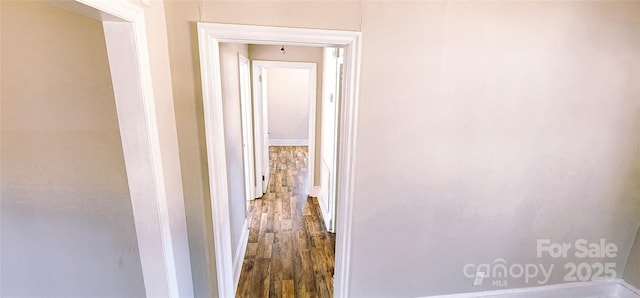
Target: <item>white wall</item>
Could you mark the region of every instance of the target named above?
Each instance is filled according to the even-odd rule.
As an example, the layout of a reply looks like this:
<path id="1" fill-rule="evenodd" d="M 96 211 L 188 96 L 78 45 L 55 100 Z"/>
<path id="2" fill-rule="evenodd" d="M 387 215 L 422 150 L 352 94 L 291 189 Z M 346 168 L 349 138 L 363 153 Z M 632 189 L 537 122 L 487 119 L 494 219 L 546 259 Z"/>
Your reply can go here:
<path id="1" fill-rule="evenodd" d="M 223 110 L 227 164 L 227 175 L 229 199 L 231 235 L 232 245 L 232 257 L 234 258 L 242 237 L 244 224 L 246 220 L 245 180 L 243 166 L 243 157 L 241 115 L 239 74 L 238 53 L 246 57 L 248 53 L 247 45 L 236 44 L 232 43 L 220 43 L 220 50 L 221 69 L 222 87 Z"/>
<path id="2" fill-rule="evenodd" d="M 640 61 L 640 2 L 323 2 L 262 2 L 200 1 L 172 20 L 177 27 L 196 21 L 363 31 L 358 133 L 351 270 L 352 297 L 398 296 L 420 296 L 496 289 L 490 286 L 476 287 L 461 273 L 465 263 L 491 262 L 500 256 L 512 263 L 542 262 L 548 264 L 555 260 L 535 258 L 535 239 L 547 237 L 559 242 L 571 242 L 583 237 L 594 240 L 604 237 L 618 245 L 617 274 L 621 274 L 640 223 L 638 156 L 640 141 L 639 65 Z M 190 91 L 199 86 L 198 69 L 191 66 L 198 53 L 175 47 L 174 64 L 185 64 L 186 75 L 174 79 L 174 87 Z M 197 130 L 188 122 L 177 124 L 192 135 Z M 563 282 L 559 269 L 550 282 Z M 524 287 L 524 283 L 511 282 L 508 287 Z"/>
<path id="3" fill-rule="evenodd" d="M 101 22 L 37 2 L 3 2 L 2 7 L 1 129 L 2 152 L 0 158 L 2 164 L 1 195 L 1 297 L 142 297 L 145 293 L 118 125 L 114 97 Z"/>
<path id="4" fill-rule="evenodd" d="M 624 273 L 624 279 L 631 284 L 637 288 L 640 288 L 640 229 L 634 243 L 629 257 L 626 266 Z"/>
<path id="5" fill-rule="evenodd" d="M 270 140 L 308 140 L 309 136 L 309 126 L 310 76 L 309 71 L 305 69 L 283 68 L 272 67 L 267 69 L 267 73 L 268 111 L 269 115 L 268 122 L 270 135 L 269 136 Z"/>

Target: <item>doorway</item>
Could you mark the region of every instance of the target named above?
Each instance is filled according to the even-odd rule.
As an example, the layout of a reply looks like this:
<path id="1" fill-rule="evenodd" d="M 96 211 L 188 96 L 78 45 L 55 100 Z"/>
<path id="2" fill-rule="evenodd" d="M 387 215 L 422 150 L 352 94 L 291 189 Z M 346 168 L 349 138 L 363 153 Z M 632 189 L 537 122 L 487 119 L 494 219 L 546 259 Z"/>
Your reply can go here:
<path id="1" fill-rule="evenodd" d="M 262 148 L 256 148 L 256 160 L 264 160 L 267 166 L 262 168 L 259 161 L 256 166 L 264 169 L 264 193 L 259 185 L 261 197 L 248 202 L 249 233 L 246 252 L 235 265 L 242 264 L 237 287 L 237 297 L 250 297 L 261 296 L 265 293 L 288 296 L 294 295 L 329 296 L 333 288 L 333 275 L 335 248 L 335 234 L 329 233 L 323 224 L 322 217 L 317 198 L 308 196 L 317 184 L 313 182 L 316 150 L 321 142 L 316 143 L 316 106 L 320 105 L 322 94 L 316 87 L 322 85 L 322 81 L 315 78 L 322 76 L 322 48 L 317 47 L 252 45 L 248 46 L 249 57 L 259 60 L 252 60 L 254 79 L 254 107 L 256 143 L 262 142 Z M 278 61 L 261 59 L 278 59 Z M 286 48 L 286 54 L 281 50 Z"/>
<path id="2" fill-rule="evenodd" d="M 256 190 L 259 194 L 266 193 L 270 177 L 269 146 L 307 146 L 307 193 L 315 196 L 315 169 L 316 143 L 317 67 L 316 63 L 281 61 L 252 60 L 253 84 L 253 116 L 255 132 L 255 165 L 257 176 Z"/>
<path id="3" fill-rule="evenodd" d="M 204 23 L 198 23 L 198 30 L 200 61 L 202 76 L 204 109 L 205 115 L 205 132 L 209 169 L 213 169 L 210 173 L 209 181 L 211 191 L 214 237 L 219 296 L 228 297 L 235 296 L 237 284 L 234 279 L 232 260 L 229 219 L 228 198 L 225 188 L 227 181 L 225 166 L 224 135 L 224 126 L 222 120 L 222 105 L 219 48 L 219 42 L 237 42 L 257 44 L 286 45 L 301 45 L 327 47 L 344 47 L 344 97 L 339 106 L 337 167 L 339 174 L 336 178 L 336 205 L 338 212 L 336 218 L 336 233 L 335 284 L 333 291 L 336 297 L 345 297 L 349 291 L 349 268 L 352 215 L 352 197 L 354 179 L 355 147 L 356 132 L 361 33 L 344 31 L 287 28 Z"/>

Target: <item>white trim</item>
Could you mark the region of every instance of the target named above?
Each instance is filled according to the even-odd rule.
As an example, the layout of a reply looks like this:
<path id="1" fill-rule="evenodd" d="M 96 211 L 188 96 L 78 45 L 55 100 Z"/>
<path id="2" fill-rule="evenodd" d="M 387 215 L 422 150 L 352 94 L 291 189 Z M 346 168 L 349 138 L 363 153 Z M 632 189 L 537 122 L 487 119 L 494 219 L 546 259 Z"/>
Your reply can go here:
<path id="1" fill-rule="evenodd" d="M 204 23 L 199 22 L 198 27 L 198 34 L 205 118 L 205 132 L 210 173 L 209 179 L 212 203 L 213 223 L 219 295 L 223 297 L 234 297 L 234 293 L 230 240 L 227 183 L 224 144 L 224 130 L 222 120 L 222 102 L 220 84 L 219 42 L 240 42 L 254 44 L 299 45 L 345 48 L 345 95 L 341 105 L 338 147 L 339 148 L 338 163 L 337 205 L 338 210 L 337 221 L 336 258 L 334 296 L 339 298 L 348 296 L 349 290 L 353 194 L 354 188 L 359 76 L 361 45 L 361 32 L 287 28 Z"/>
<path id="2" fill-rule="evenodd" d="M 253 65 L 257 67 L 274 68 L 302 69 L 312 70 L 313 69 L 317 69 L 317 64 L 314 62 L 298 62 L 282 61 L 260 60 L 252 60 Z"/>
<path id="3" fill-rule="evenodd" d="M 310 193 L 309 194 L 310 197 L 316 197 L 316 198 L 320 195 L 321 191 L 321 187 L 319 186 L 314 186 L 314 187 Z"/>
<path id="4" fill-rule="evenodd" d="M 241 272 L 242 267 L 245 254 L 248 243 L 249 230 L 248 221 L 249 220 L 245 219 L 242 230 L 243 231 L 240 240 L 236 249 L 235 257 L 233 261 L 234 285 L 234 289 L 238 290 L 237 289 Z"/>
<path id="5" fill-rule="evenodd" d="M 228 191 L 226 168 L 226 155 L 224 134 L 221 83 L 219 42 L 200 25 L 198 25 L 198 36 L 203 94 L 203 103 L 205 126 L 205 135 L 208 161 L 211 206 L 212 210 L 217 281 L 219 297 L 235 297 L 232 262 Z"/>
<path id="6" fill-rule="evenodd" d="M 251 64 L 255 67 L 274 68 L 305 69 L 309 71 L 309 92 L 308 96 L 309 108 L 308 114 L 309 122 L 309 130 L 307 144 L 309 146 L 308 151 L 307 171 L 309 184 L 308 185 L 308 193 L 312 190 L 315 185 L 315 168 L 316 162 L 315 158 L 316 136 L 316 112 L 318 100 L 317 95 L 317 67 L 316 63 L 308 62 L 271 61 L 264 60 L 253 60 Z M 292 146 L 284 141 L 280 144 L 272 143 L 277 140 L 284 140 L 286 139 L 269 139 L 269 145 L 278 146 Z M 294 143 L 290 143 L 293 145 L 298 145 Z M 263 109 L 268 107 L 262 107 Z"/>
<path id="7" fill-rule="evenodd" d="M 618 293 L 619 298 L 636 298 L 640 297 L 640 290 L 624 280 L 620 280 L 620 285 Z"/>
<path id="8" fill-rule="evenodd" d="M 336 174 L 337 178 L 336 192 L 337 216 L 335 220 L 336 224 L 336 252 L 334 282 L 334 289 L 335 297 L 348 297 L 350 292 L 351 238 L 353 219 L 353 202 L 355 178 L 356 147 L 358 115 L 359 88 L 361 55 L 361 32 L 354 33 L 345 45 L 344 68 L 343 72 L 344 80 L 344 97 L 340 103 L 340 109 L 337 146 L 338 150 Z"/>
<path id="9" fill-rule="evenodd" d="M 252 103 L 251 84 L 251 67 L 249 59 L 238 53 L 238 66 L 240 94 L 241 117 L 241 121 L 243 164 L 243 169 L 245 184 L 245 200 L 249 201 L 256 198 L 255 187 L 256 183 L 255 160 L 255 149 L 254 140 Z M 242 67 L 246 65 L 246 77 L 242 77 Z M 248 85 L 244 85 L 243 81 L 247 84 Z M 243 93 L 245 96 L 243 99 Z"/>
<path id="10" fill-rule="evenodd" d="M 104 32 L 113 84 L 117 114 L 120 130 L 134 219 L 146 295 L 152 297 L 193 297 L 193 289 L 189 255 L 182 248 L 189 246 L 185 231 L 176 230 L 172 232 L 172 223 L 177 227 L 186 225 L 184 216 L 174 218 L 170 216 L 159 133 L 153 89 L 146 27 L 145 10 L 125 0 L 69 0 L 67 1 L 46 1 L 49 3 L 89 17 L 103 21 Z"/>
<path id="11" fill-rule="evenodd" d="M 484 297 L 540 298 L 547 297 L 578 297 L 585 298 L 608 297 L 631 298 L 636 298 L 640 297 L 638 293 L 628 288 L 629 284 L 620 279 L 606 281 L 594 281 L 566 283 L 534 287 L 489 291 L 476 292 L 446 295 L 424 296 L 426 298 L 461 298 Z"/>
<path id="12" fill-rule="evenodd" d="M 263 86 L 267 84 L 263 80 L 262 73 L 264 69 L 255 65 L 255 63 L 251 63 L 252 77 L 252 99 L 254 115 L 253 119 L 254 129 L 254 139 L 256 179 L 256 197 L 261 197 L 265 193 L 268 186 L 269 166 L 269 160 L 268 144 L 265 144 L 265 140 L 267 133 L 264 123 L 268 121 L 268 117 L 264 117 L 265 113 L 264 106 L 264 102 L 269 99 L 264 97 L 264 93 Z M 267 164 L 265 169 L 265 163 Z"/>
<path id="13" fill-rule="evenodd" d="M 281 45 L 295 45 L 325 47 L 336 47 L 347 46 L 353 43 L 355 39 L 361 39 L 361 33 L 353 31 L 327 30 L 318 29 L 296 28 L 262 26 L 242 25 L 215 23 L 209 23 L 199 22 L 198 25 L 205 33 L 214 38 L 219 42 L 245 43 L 254 44 Z"/>
<path id="14" fill-rule="evenodd" d="M 310 143 L 309 139 L 269 139 L 269 146 L 308 146 L 311 144 Z"/>
<path id="15" fill-rule="evenodd" d="M 332 187 L 333 181 L 332 172 L 329 168 L 324 159 L 322 160 L 321 177 L 322 181 L 326 178 L 330 183 L 326 184 L 327 188 L 324 190 L 322 185 L 318 187 L 317 193 L 318 203 L 320 207 L 322 215 L 322 219 L 328 232 L 334 233 L 335 231 L 333 224 L 334 219 L 331 213 L 330 208 L 326 203 L 328 203 L 327 199 L 328 193 Z M 326 173 L 328 177 L 325 177 L 325 173 Z"/>

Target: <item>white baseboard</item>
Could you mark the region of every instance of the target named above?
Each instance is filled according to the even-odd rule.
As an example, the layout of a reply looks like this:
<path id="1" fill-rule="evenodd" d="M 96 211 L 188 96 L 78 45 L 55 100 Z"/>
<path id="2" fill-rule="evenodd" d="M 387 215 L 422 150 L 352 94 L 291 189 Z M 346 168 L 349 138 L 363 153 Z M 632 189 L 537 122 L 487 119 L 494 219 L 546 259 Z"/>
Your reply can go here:
<path id="1" fill-rule="evenodd" d="M 309 140 L 307 139 L 269 139 L 269 146 L 308 146 L 309 144 Z"/>
<path id="2" fill-rule="evenodd" d="M 618 297 L 621 298 L 635 298 L 640 297 L 640 290 L 635 287 L 627 282 L 623 280 L 621 280 L 620 285 L 618 292 Z"/>
<path id="3" fill-rule="evenodd" d="M 239 243 L 235 251 L 236 253 L 232 263 L 234 283 L 234 288 L 237 289 L 239 281 L 239 279 L 248 242 L 249 228 L 247 219 L 245 219 L 243 226 L 241 238 Z"/>
<path id="4" fill-rule="evenodd" d="M 314 186 L 310 191 L 309 195 L 310 197 L 314 197 L 318 198 L 321 192 L 320 186 Z"/>
<path id="5" fill-rule="evenodd" d="M 260 183 L 257 187 L 256 185 L 255 194 L 255 198 L 251 199 L 251 200 L 255 199 L 260 198 L 264 195 L 262 185 L 262 183 Z M 249 199 L 248 201 L 250 201 Z"/>
<path id="6" fill-rule="evenodd" d="M 602 298 L 606 297 L 617 298 L 640 298 L 640 292 L 632 286 L 622 280 L 619 279 L 610 281 L 599 281 L 579 282 L 535 287 L 501 290 L 477 292 L 447 295 L 429 296 L 423 297 L 438 298 L 470 298 L 474 297 L 517 298 L 563 297 L 586 298 Z"/>

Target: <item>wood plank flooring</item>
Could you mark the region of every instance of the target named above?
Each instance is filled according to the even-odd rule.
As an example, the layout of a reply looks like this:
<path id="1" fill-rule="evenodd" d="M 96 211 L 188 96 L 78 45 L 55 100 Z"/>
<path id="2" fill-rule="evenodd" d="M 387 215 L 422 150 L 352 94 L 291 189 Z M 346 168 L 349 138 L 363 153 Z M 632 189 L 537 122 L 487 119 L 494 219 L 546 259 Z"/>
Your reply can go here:
<path id="1" fill-rule="evenodd" d="M 248 244 L 238 286 L 237 297 L 333 297 L 333 282 L 335 243 L 335 235 L 326 231 L 317 199 L 307 196 L 307 155 L 308 151 L 306 146 L 278 146 L 269 148 L 271 176 L 266 194 L 262 198 L 253 200 L 250 204 L 248 213 L 250 226 Z"/>

